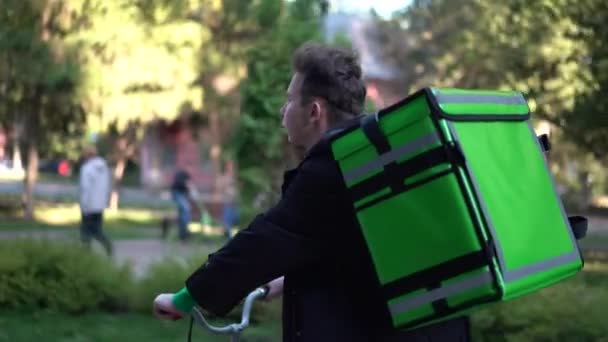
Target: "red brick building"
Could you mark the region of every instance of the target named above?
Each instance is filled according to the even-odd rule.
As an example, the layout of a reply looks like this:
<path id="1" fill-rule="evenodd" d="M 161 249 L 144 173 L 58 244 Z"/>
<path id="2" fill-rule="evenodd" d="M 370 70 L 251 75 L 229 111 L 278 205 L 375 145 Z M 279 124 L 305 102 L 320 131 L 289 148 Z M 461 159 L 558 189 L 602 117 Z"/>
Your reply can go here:
<path id="1" fill-rule="evenodd" d="M 205 129 L 194 131 L 187 118 L 182 117 L 173 121 L 157 120 L 149 124 L 146 128 L 141 148 L 141 162 L 140 166 L 141 174 L 141 182 L 144 187 L 159 189 L 168 187 L 171 183 L 173 176 L 178 169 L 184 169 L 189 173 L 199 190 L 204 191 L 211 189 L 213 180 L 211 164 L 209 160 L 209 139 Z"/>

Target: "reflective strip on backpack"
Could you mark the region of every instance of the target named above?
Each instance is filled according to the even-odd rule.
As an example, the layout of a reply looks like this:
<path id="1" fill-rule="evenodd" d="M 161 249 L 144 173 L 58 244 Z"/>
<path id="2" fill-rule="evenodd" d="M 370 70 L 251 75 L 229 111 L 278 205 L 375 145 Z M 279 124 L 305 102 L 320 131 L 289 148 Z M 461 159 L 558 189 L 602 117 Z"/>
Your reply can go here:
<path id="1" fill-rule="evenodd" d="M 477 93 L 446 93 L 439 90 L 434 93 L 436 99 L 439 104 L 488 104 L 511 105 L 527 105 L 527 102 L 521 93 L 507 93 L 504 95 Z"/>
<path id="2" fill-rule="evenodd" d="M 349 183 L 365 175 L 371 171 L 382 168 L 385 165 L 397 160 L 403 156 L 419 150 L 428 149 L 436 146 L 440 144 L 440 139 L 436 132 L 431 132 L 431 133 L 413 140 L 409 143 L 401 146 L 381 155 L 377 158 L 349 171 L 344 174 L 345 181 Z"/>
<path id="3" fill-rule="evenodd" d="M 431 290 L 416 296 L 398 301 L 389 305 L 391 313 L 394 316 L 417 308 L 424 305 L 433 303 L 438 300 L 445 299 L 452 296 L 464 293 L 488 284 L 492 283 L 493 279 L 490 273 L 486 271 L 483 273 L 458 282 Z"/>
<path id="4" fill-rule="evenodd" d="M 556 257 L 545 260 L 532 264 L 521 267 L 514 270 L 510 270 L 504 273 L 503 278 L 505 282 L 511 282 L 528 276 L 555 268 L 560 266 L 565 265 L 578 261 L 580 258 L 578 251 L 574 251 L 574 252 L 563 254 Z"/>

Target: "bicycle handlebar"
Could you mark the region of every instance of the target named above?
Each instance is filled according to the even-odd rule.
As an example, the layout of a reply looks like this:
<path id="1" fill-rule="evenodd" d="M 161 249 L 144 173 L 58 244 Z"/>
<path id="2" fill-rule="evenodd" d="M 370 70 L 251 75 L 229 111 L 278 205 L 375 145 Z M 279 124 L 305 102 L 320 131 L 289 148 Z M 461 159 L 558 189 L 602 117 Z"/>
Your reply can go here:
<path id="1" fill-rule="evenodd" d="M 198 324 L 213 333 L 220 334 L 233 335 L 233 337 L 238 337 L 241 332 L 248 327 L 253 303 L 257 299 L 262 298 L 266 296 L 268 291 L 266 288 L 258 288 L 247 295 L 245 300 L 241 317 L 241 323 L 234 323 L 226 326 L 220 327 L 212 325 L 207 321 L 199 308 L 195 306 L 192 311 L 191 315 Z"/>

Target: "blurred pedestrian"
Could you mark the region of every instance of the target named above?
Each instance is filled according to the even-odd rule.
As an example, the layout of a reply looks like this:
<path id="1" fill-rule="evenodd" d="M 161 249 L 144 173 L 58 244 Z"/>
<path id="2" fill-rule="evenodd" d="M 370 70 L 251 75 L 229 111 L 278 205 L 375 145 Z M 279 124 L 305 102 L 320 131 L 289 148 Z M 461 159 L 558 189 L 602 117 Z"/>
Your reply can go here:
<path id="1" fill-rule="evenodd" d="M 223 195 L 223 221 L 224 235 L 229 238 L 233 235 L 232 232 L 233 228 L 238 224 L 239 218 L 239 213 L 237 205 L 237 201 L 238 197 L 236 180 L 235 178 L 234 165 L 233 161 L 228 160 L 225 164 L 225 168 L 223 174 L 221 175 L 219 185 Z"/>
<path id="2" fill-rule="evenodd" d="M 79 179 L 79 202 L 81 214 L 81 224 L 80 229 L 82 242 L 90 249 L 91 239 L 96 239 L 101 243 L 109 256 L 111 256 L 113 251 L 112 244 L 103 231 L 103 212 L 108 206 L 111 190 L 111 174 L 110 169 L 105 159 L 98 155 L 97 150 L 94 146 L 86 146 L 83 151 L 83 163 L 80 170 Z"/>
<path id="3" fill-rule="evenodd" d="M 175 174 L 172 182 L 171 189 L 172 198 L 177 207 L 178 217 L 178 226 L 179 230 L 178 235 L 180 240 L 183 242 L 187 241 L 189 237 L 188 225 L 191 219 L 192 211 L 191 203 L 192 204 L 190 189 L 191 188 L 190 181 L 190 176 L 188 172 L 180 168 Z"/>

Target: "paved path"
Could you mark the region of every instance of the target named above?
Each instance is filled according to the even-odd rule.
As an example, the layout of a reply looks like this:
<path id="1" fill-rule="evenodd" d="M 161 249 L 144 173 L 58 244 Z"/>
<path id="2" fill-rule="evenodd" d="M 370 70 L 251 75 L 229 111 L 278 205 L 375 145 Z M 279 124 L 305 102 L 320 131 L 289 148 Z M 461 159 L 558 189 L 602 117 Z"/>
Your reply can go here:
<path id="1" fill-rule="evenodd" d="M 63 239 L 67 238 L 71 236 L 68 232 L 64 231 L 48 229 L 49 230 L 42 230 L 10 231 L 0 231 L 0 240 L 5 240 L 27 238 L 33 238 L 56 239 Z"/>
<path id="2" fill-rule="evenodd" d="M 113 257 L 119 264 L 130 263 L 133 268 L 134 274 L 138 277 L 142 276 L 151 265 L 168 257 L 179 257 L 186 258 L 193 255 L 206 254 L 217 248 L 216 246 L 212 246 L 199 243 L 193 244 L 183 245 L 177 242 L 167 242 L 160 240 L 119 240 L 113 242 L 115 251 Z"/>
<path id="3" fill-rule="evenodd" d="M 589 220 L 589 233 L 592 234 L 604 235 L 608 235 L 608 217 L 591 217 L 590 215 Z"/>

